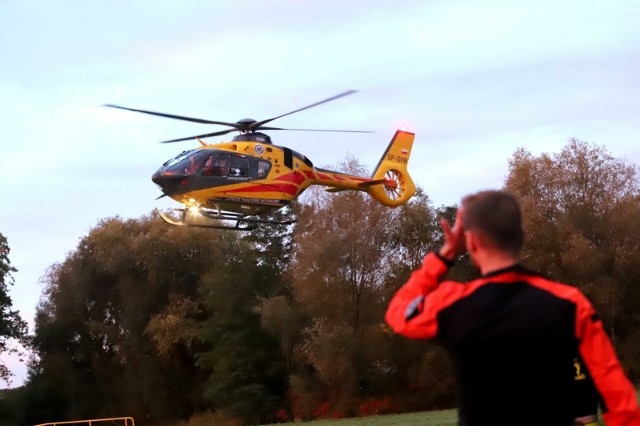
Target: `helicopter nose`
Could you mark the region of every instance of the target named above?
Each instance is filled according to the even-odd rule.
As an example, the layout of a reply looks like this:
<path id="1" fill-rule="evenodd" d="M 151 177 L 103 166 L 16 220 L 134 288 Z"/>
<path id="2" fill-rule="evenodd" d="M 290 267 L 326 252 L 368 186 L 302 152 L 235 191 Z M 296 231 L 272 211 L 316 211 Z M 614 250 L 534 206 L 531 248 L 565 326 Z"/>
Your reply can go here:
<path id="1" fill-rule="evenodd" d="M 169 193 L 174 192 L 176 188 L 180 185 L 182 179 L 186 177 L 172 173 L 160 170 L 159 170 L 152 175 L 152 181 L 165 193 Z"/>
<path id="2" fill-rule="evenodd" d="M 162 172 L 158 171 L 156 171 L 152 176 L 151 178 L 153 182 L 160 186 L 162 186 L 163 181 L 165 180 L 163 175 Z"/>

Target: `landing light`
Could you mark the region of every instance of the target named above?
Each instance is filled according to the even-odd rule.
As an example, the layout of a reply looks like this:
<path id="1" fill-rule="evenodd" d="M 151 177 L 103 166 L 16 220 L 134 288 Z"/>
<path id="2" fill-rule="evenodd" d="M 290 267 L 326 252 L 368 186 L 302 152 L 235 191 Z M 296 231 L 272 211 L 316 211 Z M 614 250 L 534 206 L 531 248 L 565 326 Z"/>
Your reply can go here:
<path id="1" fill-rule="evenodd" d="M 194 214 L 199 213 L 199 206 L 196 200 L 192 198 L 189 198 L 185 204 L 187 209 L 189 210 L 189 212 Z"/>

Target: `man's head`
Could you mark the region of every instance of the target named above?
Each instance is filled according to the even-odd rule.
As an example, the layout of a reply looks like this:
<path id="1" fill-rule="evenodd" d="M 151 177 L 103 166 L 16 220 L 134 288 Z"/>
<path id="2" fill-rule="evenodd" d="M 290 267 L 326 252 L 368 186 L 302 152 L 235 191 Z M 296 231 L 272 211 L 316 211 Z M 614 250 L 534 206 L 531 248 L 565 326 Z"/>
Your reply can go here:
<path id="1" fill-rule="evenodd" d="M 484 247 L 509 253 L 516 257 L 523 246 L 523 233 L 520 209 L 516 200 L 510 195 L 500 191 L 483 191 L 465 197 L 462 201 L 463 215 L 462 213 L 463 226 L 465 233 L 470 231 L 482 240 Z M 473 258 L 472 248 L 467 247 Z"/>

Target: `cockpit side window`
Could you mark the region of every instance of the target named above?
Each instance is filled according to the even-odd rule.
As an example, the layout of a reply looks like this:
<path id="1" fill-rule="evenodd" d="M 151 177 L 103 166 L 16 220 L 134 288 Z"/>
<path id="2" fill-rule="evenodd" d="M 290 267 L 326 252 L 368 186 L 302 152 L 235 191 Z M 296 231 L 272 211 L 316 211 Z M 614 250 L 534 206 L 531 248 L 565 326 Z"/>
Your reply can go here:
<path id="1" fill-rule="evenodd" d="M 258 160 L 257 177 L 260 178 L 264 178 L 268 175 L 270 168 L 271 164 L 268 162 L 260 160 Z"/>
<path id="2" fill-rule="evenodd" d="M 217 155 L 213 154 L 207 158 L 204 165 L 201 170 L 201 174 L 204 176 L 227 176 L 228 162 L 228 158 L 217 158 L 216 159 Z"/>
<path id="3" fill-rule="evenodd" d="M 203 155 L 203 153 L 199 153 L 188 157 L 188 161 L 186 162 L 185 167 L 184 173 L 189 176 L 195 174 L 199 170 L 206 160 L 206 155 Z"/>
<path id="4" fill-rule="evenodd" d="M 249 159 L 245 157 L 236 156 L 232 156 L 230 159 L 229 172 L 229 176 L 234 177 L 249 177 Z"/>

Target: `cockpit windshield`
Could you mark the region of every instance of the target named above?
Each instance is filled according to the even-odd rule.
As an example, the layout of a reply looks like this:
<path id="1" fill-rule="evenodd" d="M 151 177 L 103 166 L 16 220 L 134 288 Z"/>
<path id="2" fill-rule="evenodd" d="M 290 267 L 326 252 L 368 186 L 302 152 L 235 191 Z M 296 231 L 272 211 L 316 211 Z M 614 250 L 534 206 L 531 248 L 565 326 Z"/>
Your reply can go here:
<path id="1" fill-rule="evenodd" d="M 233 181 L 259 179 L 264 179 L 269 175 L 271 168 L 271 163 L 267 160 L 238 153 L 215 149 L 195 149 L 182 152 L 182 153 L 164 163 L 163 167 L 158 171 L 159 175 L 167 178 L 180 177 L 181 179 L 192 176 L 197 178 L 206 177 L 202 182 L 209 181 L 208 177 L 221 178 Z"/>
<path id="2" fill-rule="evenodd" d="M 193 153 L 194 149 L 190 150 L 187 150 L 182 152 L 176 156 L 169 160 L 164 163 L 163 166 L 171 166 L 176 164 L 187 157 Z"/>

